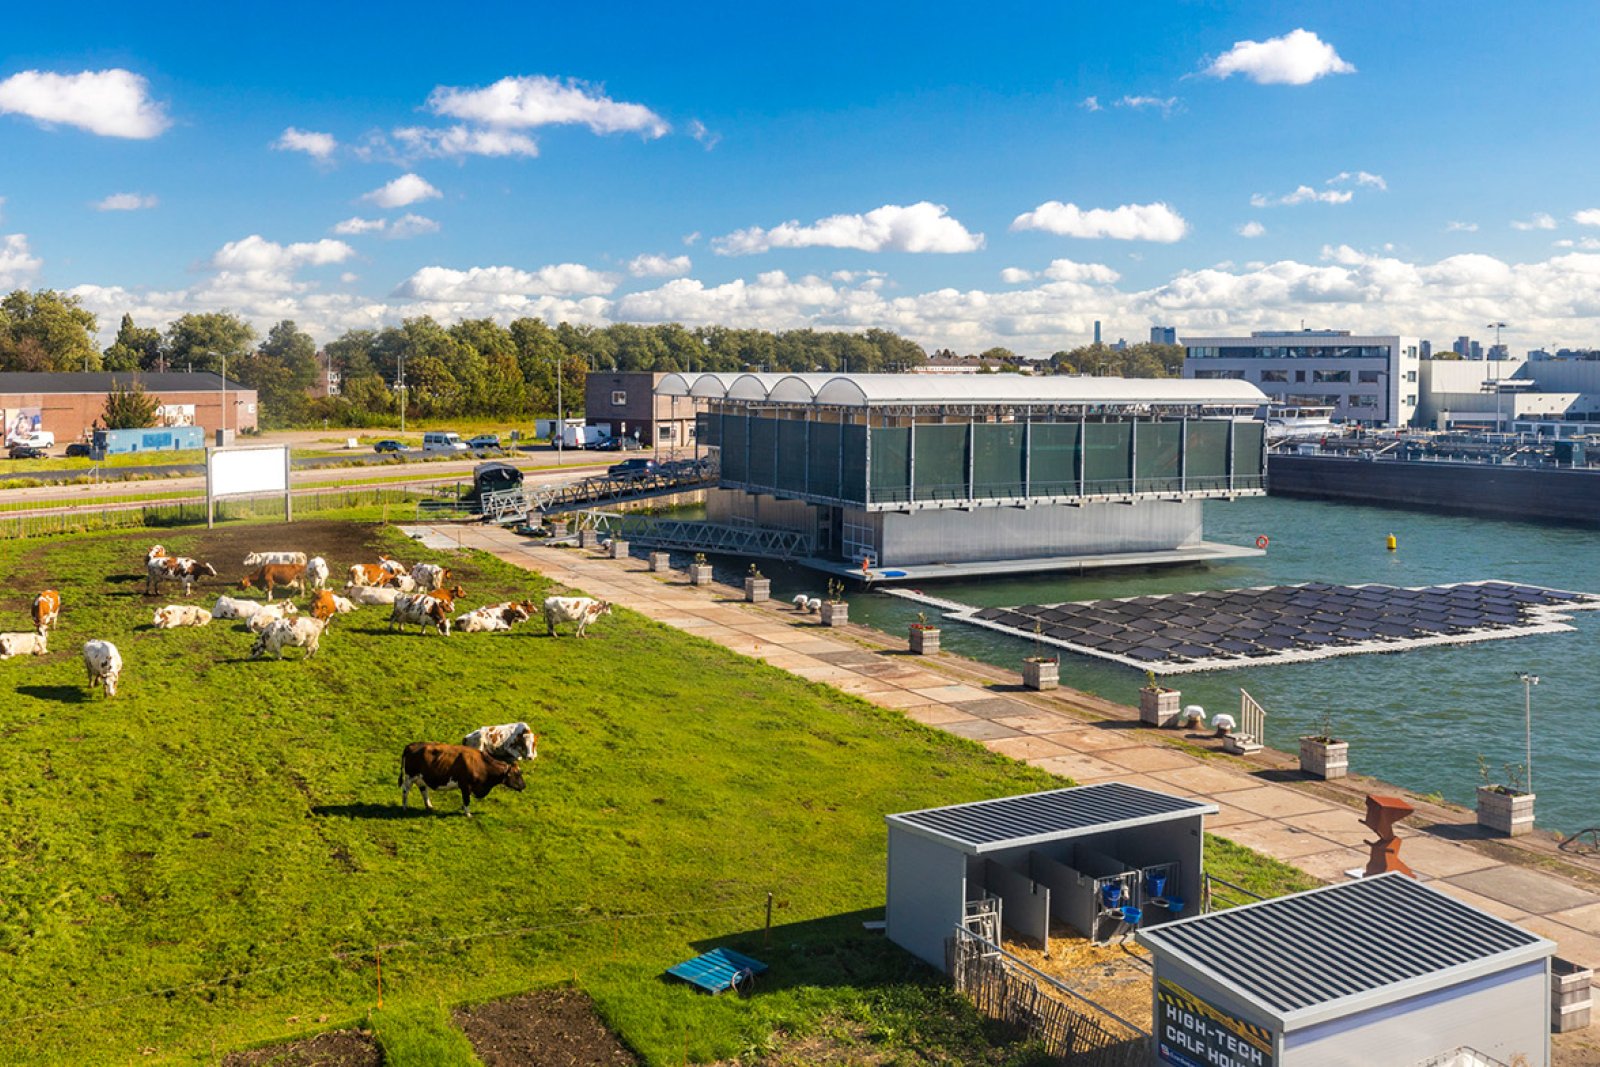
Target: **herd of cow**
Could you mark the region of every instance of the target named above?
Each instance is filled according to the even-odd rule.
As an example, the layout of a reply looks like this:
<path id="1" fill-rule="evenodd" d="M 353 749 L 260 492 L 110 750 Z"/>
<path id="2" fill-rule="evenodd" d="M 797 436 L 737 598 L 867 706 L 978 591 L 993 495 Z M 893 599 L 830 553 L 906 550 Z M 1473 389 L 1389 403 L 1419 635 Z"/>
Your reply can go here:
<path id="1" fill-rule="evenodd" d="M 315 655 L 330 620 L 366 605 L 390 606 L 389 630 L 415 625 L 440 634 L 506 631 L 540 613 L 552 637 L 561 623 L 575 623 L 579 638 L 596 619 L 611 612 L 610 604 L 593 598 L 552 596 L 537 605 L 532 601 L 510 601 L 482 606 L 453 619 L 457 602 L 466 592 L 459 584 L 449 585 L 451 572 L 440 564 L 420 563 L 410 567 L 381 554 L 378 563 L 352 565 L 343 596 L 327 588 L 331 572 L 326 560 L 296 552 L 255 552 L 245 558 L 240 590 L 263 590 L 266 602 L 221 594 L 210 610 L 187 604 L 168 604 L 155 611 L 153 625 L 158 630 L 207 625 L 214 619 L 242 620 L 255 637 L 251 658 L 273 653 L 280 660 L 286 647 L 301 647 L 307 660 Z M 426 809 L 433 810 L 428 791 L 457 787 L 463 797 L 463 814 L 470 815 L 470 802 L 502 784 L 519 792 L 525 787 L 518 763 L 537 758 L 537 736 L 525 722 L 480 727 L 457 745 L 417 742 L 404 749 L 399 783 L 404 807 L 413 784 L 419 787 Z M 43 590 L 32 600 L 33 631 L 0 633 L 0 658 L 47 654 L 49 632 L 56 626 L 63 602 L 57 590 Z M 176 583 L 188 597 L 199 579 L 218 575 L 214 565 L 188 557 L 174 556 L 157 544 L 145 556 L 146 595 L 158 594 L 163 583 Z M 102 686 L 107 697 L 115 697 L 123 667 L 121 652 L 109 641 L 94 639 L 85 642 L 82 653 L 90 690 Z M 292 600 L 273 600 L 277 590 L 310 594 L 310 614 L 302 617 Z"/>

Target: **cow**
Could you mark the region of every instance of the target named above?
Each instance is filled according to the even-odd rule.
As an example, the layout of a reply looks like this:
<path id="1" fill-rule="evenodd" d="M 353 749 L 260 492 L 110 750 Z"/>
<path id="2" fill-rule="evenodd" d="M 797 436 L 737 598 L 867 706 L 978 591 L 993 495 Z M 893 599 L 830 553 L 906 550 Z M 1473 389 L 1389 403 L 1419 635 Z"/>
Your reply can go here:
<path id="1" fill-rule="evenodd" d="M 47 655 L 47 634 L 43 631 L 24 632 L 0 633 L 0 659 L 6 659 L 21 655 Z"/>
<path id="2" fill-rule="evenodd" d="M 380 553 L 378 566 L 392 574 L 397 575 L 408 575 L 411 569 L 397 560 Z"/>
<path id="3" fill-rule="evenodd" d="M 161 558 L 167 558 L 169 555 L 168 551 L 163 545 L 155 544 L 147 552 L 146 559 L 146 563 L 154 559 Z"/>
<path id="4" fill-rule="evenodd" d="M 515 602 L 509 602 L 505 604 L 481 607 L 463 615 L 455 626 L 457 630 L 464 633 L 509 631 L 513 625 L 527 620 L 531 613 L 522 605 Z"/>
<path id="5" fill-rule="evenodd" d="M 398 626 L 419 625 L 419 632 L 425 633 L 431 624 L 439 635 L 448 636 L 451 628 L 449 610 L 443 602 L 427 594 L 405 594 L 398 597 L 394 602 L 388 626 L 392 632 Z"/>
<path id="6" fill-rule="evenodd" d="M 212 621 L 213 616 L 211 612 L 197 606 L 187 605 L 168 605 L 155 611 L 153 625 L 158 629 L 172 629 L 183 626 L 205 626 Z"/>
<path id="7" fill-rule="evenodd" d="M 283 648 L 299 646 L 305 649 L 304 659 L 311 659 L 317 652 L 326 623 L 309 617 L 300 617 L 293 619 L 274 620 L 259 634 L 252 648 L 251 658 L 257 659 L 269 652 L 274 653 L 280 661 L 283 657 Z"/>
<path id="8" fill-rule="evenodd" d="M 470 816 L 470 802 L 473 797 L 484 799 L 495 786 L 502 785 L 519 792 L 526 789 L 522 774 L 515 762 L 505 762 L 486 755 L 477 749 L 464 746 L 415 741 L 404 748 L 398 784 L 402 793 L 402 808 L 408 807 L 409 789 L 414 784 L 419 786 L 426 810 L 433 811 L 428 790 L 440 790 L 453 786 L 459 788 L 463 802 L 463 816 Z"/>
<path id="9" fill-rule="evenodd" d="M 36 631 L 42 634 L 56 625 L 61 605 L 61 599 L 58 591 L 47 589 L 36 595 L 31 606 L 31 612 Z"/>
<path id="10" fill-rule="evenodd" d="M 479 750 L 496 759 L 511 763 L 537 759 L 538 737 L 524 721 L 493 726 L 481 727 L 462 739 L 462 746 Z"/>
<path id="11" fill-rule="evenodd" d="M 245 557 L 242 566 L 246 568 L 257 568 L 270 564 L 308 565 L 307 555 L 303 552 L 269 551 L 267 552 L 253 552 Z"/>
<path id="12" fill-rule="evenodd" d="M 274 618 L 284 618 L 297 612 L 295 605 L 289 600 L 270 605 L 250 600 L 222 595 L 217 600 L 212 609 L 213 617 L 219 619 L 236 619 L 249 620 L 264 612 Z"/>
<path id="13" fill-rule="evenodd" d="M 240 586 L 243 590 L 259 587 L 266 591 L 268 604 L 272 602 L 274 588 L 296 589 L 303 593 L 305 589 L 306 566 L 302 564 L 265 564 L 255 572 L 241 579 Z"/>
<path id="14" fill-rule="evenodd" d="M 346 591 L 349 595 L 349 600 L 358 605 L 392 605 L 402 594 L 396 589 L 386 587 L 364 586 L 354 586 L 346 585 Z"/>
<path id="15" fill-rule="evenodd" d="M 292 603 L 286 601 L 272 604 L 260 604 L 258 610 L 245 619 L 247 628 L 251 633 L 260 634 L 270 625 L 275 622 L 288 619 L 297 612 Z"/>
<path id="16" fill-rule="evenodd" d="M 403 593 L 411 593 L 418 592 L 422 588 L 417 581 L 408 574 L 390 574 L 387 585 Z"/>
<path id="17" fill-rule="evenodd" d="M 577 637 L 584 637 L 587 626 L 601 616 L 611 614 L 611 605 L 607 602 L 589 598 L 552 596 L 543 601 L 543 613 L 548 629 L 549 636 L 557 636 L 557 624 L 565 622 L 577 622 Z"/>
<path id="18" fill-rule="evenodd" d="M 321 557 L 314 557 L 307 562 L 306 576 L 311 589 L 326 589 L 328 580 L 330 576 L 330 569 L 325 559 Z"/>
<path id="19" fill-rule="evenodd" d="M 349 581 L 346 589 L 358 587 L 380 587 L 389 585 L 395 575 L 381 565 L 375 564 L 354 564 L 349 569 Z"/>
<path id="20" fill-rule="evenodd" d="M 443 603 L 449 613 L 455 610 L 455 601 L 467 595 L 463 587 L 458 584 L 448 589 L 442 588 L 430 591 L 426 595 Z"/>
<path id="21" fill-rule="evenodd" d="M 115 696 L 123 664 L 119 651 L 114 644 L 101 640 L 89 640 L 83 647 L 83 657 L 91 691 L 98 685 L 103 686 L 107 698 Z"/>
<path id="22" fill-rule="evenodd" d="M 441 565 L 426 563 L 418 563 L 411 568 L 410 576 L 422 590 L 436 590 L 442 588 L 452 575 L 449 569 Z"/>
<path id="23" fill-rule="evenodd" d="M 214 576 L 218 573 L 212 565 L 187 557 L 163 557 L 150 558 L 146 563 L 147 594 L 157 594 L 161 581 L 175 581 L 180 583 L 185 596 L 190 595 L 195 581 L 202 576 Z"/>

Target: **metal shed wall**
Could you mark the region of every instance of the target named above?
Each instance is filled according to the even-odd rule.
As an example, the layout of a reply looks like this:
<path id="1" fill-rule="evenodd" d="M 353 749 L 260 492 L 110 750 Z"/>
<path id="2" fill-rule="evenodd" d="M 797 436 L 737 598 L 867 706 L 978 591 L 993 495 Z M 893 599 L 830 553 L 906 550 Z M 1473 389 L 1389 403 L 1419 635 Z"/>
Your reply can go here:
<path id="1" fill-rule="evenodd" d="M 963 916 L 966 893 L 966 855 L 954 849 L 890 824 L 888 834 L 886 933 L 890 940 L 941 971 L 945 970 L 944 945 Z"/>
<path id="2" fill-rule="evenodd" d="M 1203 533 L 1202 501 L 1147 500 L 1132 504 L 1041 505 L 1029 508 L 983 508 L 970 511 L 950 510 L 872 513 L 874 519 L 881 519 L 878 566 L 895 566 L 1165 550 L 1200 543 Z"/>

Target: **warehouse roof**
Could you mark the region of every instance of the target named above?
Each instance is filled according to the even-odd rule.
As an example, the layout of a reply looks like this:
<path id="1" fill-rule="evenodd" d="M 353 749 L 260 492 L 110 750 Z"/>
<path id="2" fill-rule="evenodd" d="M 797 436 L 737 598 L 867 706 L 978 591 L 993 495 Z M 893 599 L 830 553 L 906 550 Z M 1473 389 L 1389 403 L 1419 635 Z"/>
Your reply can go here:
<path id="1" fill-rule="evenodd" d="M 1173 959 L 1255 1006 L 1286 1030 L 1335 1018 L 1550 956 L 1555 944 L 1401 875 L 1393 872 L 1139 930 L 1137 938 L 1161 959 Z"/>
<path id="2" fill-rule="evenodd" d="M 1101 832 L 1218 812 L 1218 806 L 1115 782 L 1109 782 L 891 815 L 886 820 L 917 834 L 955 846 L 969 855 L 1022 845 L 1038 844 Z"/>
<path id="3" fill-rule="evenodd" d="M 136 374 L 119 372 L 0 372 L 0 394 L 17 394 L 108 393 L 114 383 L 130 388 L 136 381 L 153 394 L 177 392 L 213 392 L 222 389 L 222 376 L 211 372 L 141 372 Z M 230 379 L 227 383 L 228 391 L 250 391 L 250 387 Z"/>
<path id="4" fill-rule="evenodd" d="M 848 407 L 899 405 L 983 404 L 1048 406 L 1066 404 L 1254 407 L 1268 399 L 1253 383 L 1224 379 L 1139 379 L 1001 374 L 964 376 L 901 374 L 707 374 L 669 374 L 656 385 L 657 395 Z"/>

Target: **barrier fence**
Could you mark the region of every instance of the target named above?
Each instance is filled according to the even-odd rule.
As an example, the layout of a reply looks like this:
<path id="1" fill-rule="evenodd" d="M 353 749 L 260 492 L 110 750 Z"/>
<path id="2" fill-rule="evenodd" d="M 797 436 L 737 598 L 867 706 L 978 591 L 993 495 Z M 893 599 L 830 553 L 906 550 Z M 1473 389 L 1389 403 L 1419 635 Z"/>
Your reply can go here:
<path id="1" fill-rule="evenodd" d="M 42 537 L 121 529 L 202 525 L 206 522 L 206 506 L 203 497 L 192 500 L 153 502 L 127 507 L 104 506 L 57 509 L 46 513 L 5 517 L 0 515 L 0 539 Z M 326 511 L 391 504 L 412 504 L 425 494 L 415 490 L 384 488 L 337 488 L 322 490 L 296 490 L 294 508 L 301 517 Z M 261 518 L 281 518 L 285 510 L 280 498 L 244 498 L 217 502 L 215 515 L 219 521 Z"/>

